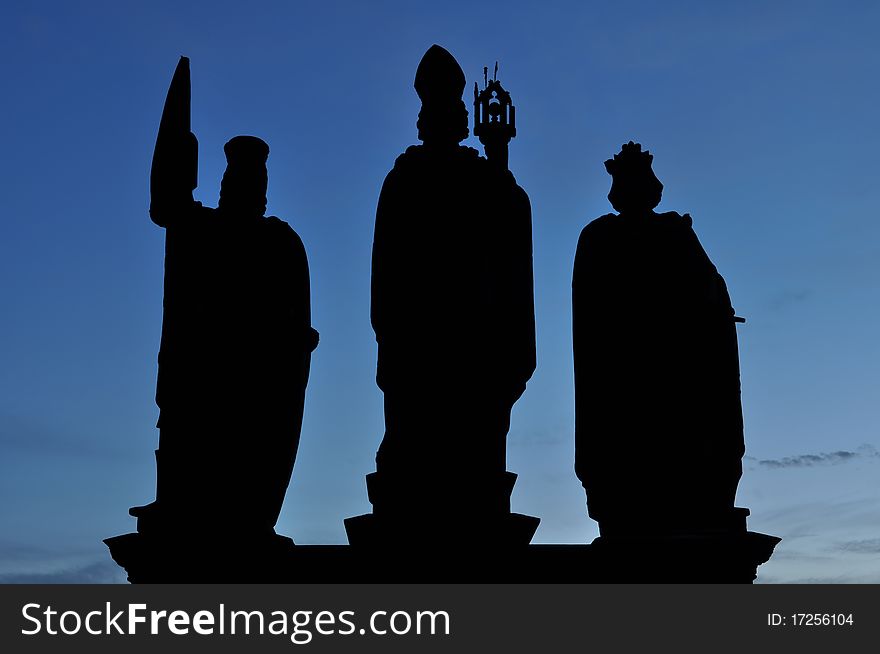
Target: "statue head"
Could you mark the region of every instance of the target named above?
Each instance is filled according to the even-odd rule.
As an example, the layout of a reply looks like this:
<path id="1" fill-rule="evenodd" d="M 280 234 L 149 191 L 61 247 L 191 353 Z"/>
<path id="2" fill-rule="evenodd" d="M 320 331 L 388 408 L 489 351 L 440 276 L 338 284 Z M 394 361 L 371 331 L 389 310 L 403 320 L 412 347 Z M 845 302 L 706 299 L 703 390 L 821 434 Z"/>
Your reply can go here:
<path id="1" fill-rule="evenodd" d="M 652 210 L 660 203 L 663 186 L 652 170 L 653 156 L 647 151 L 641 152 L 641 145 L 631 141 L 622 146 L 621 152 L 605 162 L 606 171 L 613 177 L 612 186 L 607 198 L 618 213 L 638 213 Z"/>
<path id="2" fill-rule="evenodd" d="M 259 138 L 251 136 L 236 136 L 225 144 L 224 151 L 227 161 L 227 167 L 222 179 L 219 206 L 221 210 L 248 217 L 262 217 L 266 211 L 267 172 L 266 163 L 269 152 L 269 146 Z"/>
<path id="3" fill-rule="evenodd" d="M 448 144 L 457 144 L 468 136 L 468 112 L 462 98 L 466 82 L 464 74 L 457 61 L 447 50 L 435 44 L 424 55 L 417 69 L 414 85 L 416 91 L 422 102 L 422 106 L 417 123 L 419 139 L 427 143 Z"/>

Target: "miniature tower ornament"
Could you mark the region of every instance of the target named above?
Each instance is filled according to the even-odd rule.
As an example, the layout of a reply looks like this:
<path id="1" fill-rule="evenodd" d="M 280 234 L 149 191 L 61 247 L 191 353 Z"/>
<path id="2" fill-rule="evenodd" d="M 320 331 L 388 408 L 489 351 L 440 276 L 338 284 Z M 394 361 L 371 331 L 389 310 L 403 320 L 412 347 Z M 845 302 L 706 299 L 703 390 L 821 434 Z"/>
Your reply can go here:
<path id="1" fill-rule="evenodd" d="M 496 61 L 492 80 L 488 80 L 488 68 L 484 66 L 484 89 L 479 92 L 478 83 L 474 83 L 474 127 L 473 131 L 485 148 L 487 159 L 506 170 L 508 166 L 508 143 L 516 135 L 515 110 L 510 95 L 497 80 L 498 64 Z"/>

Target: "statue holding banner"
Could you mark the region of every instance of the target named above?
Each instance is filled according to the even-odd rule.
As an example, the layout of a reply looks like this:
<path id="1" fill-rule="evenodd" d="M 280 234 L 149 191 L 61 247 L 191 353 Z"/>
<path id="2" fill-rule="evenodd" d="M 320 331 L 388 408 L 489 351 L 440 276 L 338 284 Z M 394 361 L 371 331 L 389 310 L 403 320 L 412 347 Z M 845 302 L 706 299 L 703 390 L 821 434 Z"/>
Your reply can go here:
<path id="1" fill-rule="evenodd" d="M 132 509 L 142 533 L 173 533 L 210 530 L 234 539 L 271 537 L 290 479 L 298 447 L 311 354 L 317 344 L 317 333 L 311 328 L 308 260 L 301 239 L 289 225 L 276 217 L 265 217 L 268 145 L 254 136 L 237 136 L 224 145 L 227 163 L 216 210 L 192 200 L 196 184 L 197 142 L 190 129 L 189 64 L 182 58 L 173 78 L 160 125 L 151 174 L 151 219 L 166 231 L 164 307 L 156 399 L 160 410 L 156 502 Z"/>

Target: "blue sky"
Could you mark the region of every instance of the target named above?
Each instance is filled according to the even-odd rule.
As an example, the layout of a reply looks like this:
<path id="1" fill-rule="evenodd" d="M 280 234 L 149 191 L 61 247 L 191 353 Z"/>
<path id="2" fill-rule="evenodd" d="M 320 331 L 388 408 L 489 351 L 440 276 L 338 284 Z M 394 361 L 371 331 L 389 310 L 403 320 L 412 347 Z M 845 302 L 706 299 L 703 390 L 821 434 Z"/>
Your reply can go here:
<path id="1" fill-rule="evenodd" d="M 308 248 L 312 276 L 313 322 L 323 337 L 313 359 L 301 448 L 278 530 L 301 543 L 344 543 L 343 518 L 369 511 L 364 482 L 383 431 L 381 395 L 374 383 L 376 347 L 369 322 L 369 263 L 375 205 L 382 180 L 398 154 L 415 141 L 419 102 L 411 84 L 420 56 L 434 42 L 455 54 L 472 84 L 494 62 L 517 107 L 518 137 L 511 143 L 510 166 L 532 200 L 539 367 L 513 414 L 507 467 L 518 474 L 513 509 L 543 518 L 536 542 L 587 542 L 597 535 L 573 471 L 573 400 L 570 319 L 570 275 L 579 230 L 609 209 L 604 161 L 631 138 L 652 151 L 665 191 L 660 209 L 690 212 L 704 246 L 727 281 L 735 307 L 749 321 L 739 328 L 748 455 L 737 503 L 751 509 L 750 528 L 784 537 L 773 560 L 761 568 L 759 581 L 880 581 L 880 345 L 880 267 L 878 86 L 880 6 L 873 2 L 547 2 L 273 2 L 6 2 L 1 10 L 0 64 L 6 89 L 0 113 L 3 237 L 0 241 L 0 349 L 0 579 L 120 580 L 100 539 L 135 529 L 126 508 L 153 499 L 156 407 L 153 402 L 161 313 L 163 234 L 147 217 L 150 156 L 168 83 L 180 54 L 192 58 L 194 130 L 200 140 L 199 200 L 215 206 L 224 165 L 222 144 L 236 134 L 257 134 L 270 144 L 269 212 L 291 222 Z"/>

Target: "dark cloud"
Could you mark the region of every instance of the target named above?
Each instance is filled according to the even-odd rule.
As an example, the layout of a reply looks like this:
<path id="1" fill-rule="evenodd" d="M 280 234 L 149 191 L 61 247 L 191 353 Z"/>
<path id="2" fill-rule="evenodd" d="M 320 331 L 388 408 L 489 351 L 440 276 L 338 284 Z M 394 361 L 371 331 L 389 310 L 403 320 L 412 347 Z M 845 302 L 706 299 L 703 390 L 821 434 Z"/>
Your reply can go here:
<path id="1" fill-rule="evenodd" d="M 514 448 L 528 446 L 553 446 L 565 443 L 573 442 L 574 428 L 572 424 L 558 424 L 551 425 L 544 429 L 512 429 L 509 436 L 508 447 Z"/>
<path id="2" fill-rule="evenodd" d="M 796 290 L 784 290 L 771 297 L 768 302 L 768 306 L 773 311 L 781 311 L 789 306 L 801 303 L 809 299 L 813 294 L 812 289 L 798 289 Z"/>
<path id="3" fill-rule="evenodd" d="M 64 553 L 59 549 L 28 543 L 0 539 L 0 564 L 25 565 L 35 562 L 41 563 L 47 561 L 59 559 Z M 65 553 L 81 554 L 81 551 L 71 552 L 69 547 Z"/>
<path id="4" fill-rule="evenodd" d="M 111 561 L 99 561 L 88 565 L 48 572 L 10 573 L 0 575 L 0 583 L 7 584 L 114 584 L 126 582 L 126 574 L 120 567 Z"/>
<path id="5" fill-rule="evenodd" d="M 26 455 L 76 457 L 95 459 L 118 459 L 128 454 L 116 441 L 98 442 L 93 434 L 85 434 L 66 428 L 55 428 L 41 421 L 40 417 L 25 417 L 0 412 L 0 444 L 4 453 L 8 458 L 12 455 Z"/>
<path id="6" fill-rule="evenodd" d="M 857 459 L 880 457 L 880 453 L 873 446 L 863 445 L 855 451 L 840 450 L 833 452 L 801 455 L 779 459 L 768 459 L 758 460 L 758 465 L 768 468 L 778 468 L 807 467 L 821 465 L 830 465 L 844 463 Z"/>

